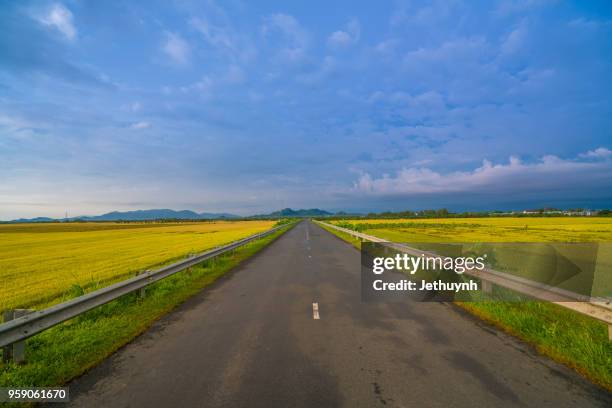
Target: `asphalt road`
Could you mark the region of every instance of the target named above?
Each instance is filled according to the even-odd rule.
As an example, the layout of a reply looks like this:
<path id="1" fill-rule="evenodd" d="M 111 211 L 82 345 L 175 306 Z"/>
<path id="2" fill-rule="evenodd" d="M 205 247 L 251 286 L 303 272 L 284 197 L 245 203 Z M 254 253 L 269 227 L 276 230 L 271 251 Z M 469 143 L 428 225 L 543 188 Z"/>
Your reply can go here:
<path id="1" fill-rule="evenodd" d="M 360 299 L 360 256 L 354 248 L 312 223 L 302 222 L 250 260 L 158 322 L 150 330 L 84 376 L 70 384 L 71 407 L 356 407 L 475 407 L 519 406 L 534 407 L 612 407 L 612 396 L 568 369 L 536 354 L 531 348 L 477 320 L 451 305 L 442 303 L 362 303 Z M 319 319 L 315 319 L 313 303 L 317 303 Z"/>

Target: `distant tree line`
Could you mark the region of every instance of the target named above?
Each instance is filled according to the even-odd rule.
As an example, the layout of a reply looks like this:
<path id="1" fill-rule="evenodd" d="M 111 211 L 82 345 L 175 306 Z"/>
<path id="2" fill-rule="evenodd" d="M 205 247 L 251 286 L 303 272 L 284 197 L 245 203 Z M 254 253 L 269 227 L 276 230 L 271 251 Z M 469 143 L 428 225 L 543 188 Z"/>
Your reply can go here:
<path id="1" fill-rule="evenodd" d="M 499 210 L 475 212 L 476 211 L 458 212 L 452 212 L 445 208 L 437 209 L 429 209 L 417 211 L 408 210 L 395 212 L 387 211 L 378 213 L 372 212 L 365 215 L 353 214 L 349 214 L 342 212 L 325 218 L 339 220 L 349 218 L 374 219 L 399 219 L 403 218 L 408 219 L 441 218 L 470 218 L 493 217 L 553 217 L 576 216 L 612 216 L 612 210 L 606 209 L 594 211 L 581 208 L 563 210 L 551 207 L 545 207 L 543 208 L 520 211 L 503 211 Z"/>

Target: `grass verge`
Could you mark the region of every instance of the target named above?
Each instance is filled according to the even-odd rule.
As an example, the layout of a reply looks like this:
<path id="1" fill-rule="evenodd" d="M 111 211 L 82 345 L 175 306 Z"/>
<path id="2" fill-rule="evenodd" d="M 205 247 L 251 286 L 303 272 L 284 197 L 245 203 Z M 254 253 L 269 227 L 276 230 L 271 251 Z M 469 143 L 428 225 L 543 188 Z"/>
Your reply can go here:
<path id="1" fill-rule="evenodd" d="M 608 340 L 607 326 L 601 322 L 551 303 L 535 301 L 531 302 L 486 302 L 456 303 L 457 306 L 510 334 L 523 340 L 535 347 L 538 352 L 573 369 L 590 380 L 612 392 L 612 342 Z M 323 228 L 360 249 L 360 242 L 347 234 L 319 224 Z"/>
<path id="2" fill-rule="evenodd" d="M 148 287 L 144 299 L 139 298 L 134 292 L 46 331 L 27 340 L 26 349 L 26 364 L 21 365 L 9 364 L 0 366 L 0 387 L 32 387 L 59 386 L 82 374 L 96 365 L 147 329 L 155 321 L 210 284 L 243 261 L 253 255 L 287 231 L 288 227 L 266 237 L 239 248 L 234 254 L 218 257 L 167 278 Z"/>

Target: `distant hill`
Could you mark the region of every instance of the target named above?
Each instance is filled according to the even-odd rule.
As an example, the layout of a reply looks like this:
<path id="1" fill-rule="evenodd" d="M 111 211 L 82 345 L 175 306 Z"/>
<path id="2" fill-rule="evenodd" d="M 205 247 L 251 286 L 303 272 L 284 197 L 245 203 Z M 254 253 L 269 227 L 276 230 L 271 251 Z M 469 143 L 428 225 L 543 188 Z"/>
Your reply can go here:
<path id="1" fill-rule="evenodd" d="M 148 210 L 141 210 L 121 212 L 115 211 L 96 216 L 82 216 L 69 218 L 70 221 L 80 220 L 89 221 L 143 221 L 169 219 L 228 219 L 239 218 L 239 216 L 227 213 L 198 213 L 188 210 L 177 211 L 169 209 L 152 209 Z M 38 218 L 13 220 L 12 222 L 40 222 L 61 221 L 66 219 L 55 219 L 44 217 L 36 217 Z"/>
<path id="2" fill-rule="evenodd" d="M 264 214 L 255 216 L 255 218 L 269 218 L 292 217 L 311 217 L 330 216 L 335 214 L 330 212 L 316 208 L 312 209 L 304 209 L 294 210 L 290 208 L 286 208 L 281 210 L 273 212 L 269 214 Z"/>
<path id="3" fill-rule="evenodd" d="M 78 219 L 93 221 L 119 221 L 146 220 L 169 219 L 196 219 L 200 218 L 198 214 L 192 211 L 186 210 L 180 211 L 176 211 L 168 209 L 153 209 L 151 210 L 141 210 L 121 212 L 117 211 L 110 212 L 99 216 L 91 216 L 75 217 Z"/>
<path id="4" fill-rule="evenodd" d="M 9 222 L 20 223 L 24 223 L 31 222 L 29 223 L 42 222 L 49 222 L 56 221 L 52 218 L 46 217 L 35 217 L 37 218 L 26 219 L 22 218 L 11 221 Z"/>
<path id="5" fill-rule="evenodd" d="M 151 209 L 149 210 L 141 210 L 121 212 L 115 211 L 98 216 L 86 217 L 78 217 L 76 218 L 91 221 L 131 221 L 169 219 L 212 219 L 235 218 L 239 217 L 235 215 L 226 213 L 199 213 L 189 210 L 185 210 L 177 211 L 169 209 Z"/>
<path id="6" fill-rule="evenodd" d="M 85 216 L 73 217 L 66 219 L 56 219 L 45 217 L 40 217 L 28 219 L 21 219 L 10 221 L 15 223 L 65 221 L 76 221 L 80 220 L 87 221 L 142 221 L 179 219 L 184 220 L 215 219 L 234 219 L 243 217 L 228 213 L 199 213 L 189 210 L 183 210 L 177 211 L 169 209 L 150 209 L 148 210 L 138 210 L 121 212 L 115 211 L 95 216 Z M 316 208 L 310 209 L 300 209 L 296 210 L 288 208 L 287 208 L 267 214 L 255 215 L 247 218 L 274 218 L 322 217 L 335 215 L 334 213 Z"/>

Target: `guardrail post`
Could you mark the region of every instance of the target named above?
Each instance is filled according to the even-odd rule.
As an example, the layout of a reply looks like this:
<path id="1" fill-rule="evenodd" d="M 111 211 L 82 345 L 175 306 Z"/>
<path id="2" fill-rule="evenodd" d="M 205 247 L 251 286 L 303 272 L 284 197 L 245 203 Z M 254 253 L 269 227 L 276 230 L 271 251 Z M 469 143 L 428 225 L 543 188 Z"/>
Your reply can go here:
<path id="1" fill-rule="evenodd" d="M 143 299 L 146 298 L 146 286 L 141 288 L 138 291 L 138 295 L 139 299 Z M 137 275 L 139 275 L 145 273 L 150 272 L 149 270 L 145 270 L 145 271 L 138 272 Z"/>
<path id="2" fill-rule="evenodd" d="M 482 292 L 490 294 L 493 290 L 493 284 L 490 282 L 485 280 L 481 280 L 481 288 Z"/>
<path id="3" fill-rule="evenodd" d="M 612 324 L 608 324 L 608 335 L 609 341 L 612 341 Z"/>
<path id="4" fill-rule="evenodd" d="M 189 252 L 187 256 L 188 258 L 192 258 L 196 256 L 197 255 L 193 252 Z M 192 275 L 192 268 L 190 267 L 186 269 L 187 274 L 190 276 Z"/>
<path id="5" fill-rule="evenodd" d="M 3 362 L 6 363 L 13 361 L 18 364 L 21 364 L 25 362 L 25 341 L 21 341 L 8 345 L 3 348 Z M 35 311 L 31 309 L 15 309 L 13 310 L 8 310 L 3 313 L 4 322 L 10 321 L 26 315 Z"/>

